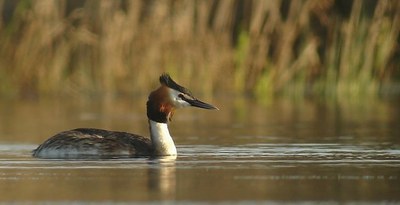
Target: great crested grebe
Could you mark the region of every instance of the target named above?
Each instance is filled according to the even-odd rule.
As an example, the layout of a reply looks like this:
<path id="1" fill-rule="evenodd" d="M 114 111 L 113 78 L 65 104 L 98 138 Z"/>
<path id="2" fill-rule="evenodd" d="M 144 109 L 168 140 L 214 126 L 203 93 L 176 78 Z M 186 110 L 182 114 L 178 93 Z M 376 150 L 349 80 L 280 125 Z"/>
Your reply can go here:
<path id="1" fill-rule="evenodd" d="M 55 135 L 48 139 L 33 151 L 33 156 L 40 158 L 102 158 L 125 157 L 156 156 L 177 156 L 176 147 L 168 129 L 167 124 L 172 118 L 175 109 L 191 106 L 207 109 L 219 109 L 214 106 L 201 101 L 195 98 L 190 91 L 174 82 L 168 74 L 162 74 L 159 79 L 161 86 L 149 95 L 147 103 L 147 114 L 150 132 L 150 139 L 145 137 L 130 133 L 89 128 L 80 128 L 62 132 Z"/>

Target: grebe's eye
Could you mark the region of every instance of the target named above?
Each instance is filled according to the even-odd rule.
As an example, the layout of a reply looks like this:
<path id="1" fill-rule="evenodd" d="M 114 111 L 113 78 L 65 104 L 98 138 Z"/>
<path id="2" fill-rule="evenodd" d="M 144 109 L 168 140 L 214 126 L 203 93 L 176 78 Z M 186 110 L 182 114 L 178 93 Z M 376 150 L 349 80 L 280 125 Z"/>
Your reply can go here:
<path id="1" fill-rule="evenodd" d="M 178 97 L 183 100 L 186 101 L 190 99 L 192 99 L 192 97 L 186 94 L 182 93 L 178 94 Z"/>

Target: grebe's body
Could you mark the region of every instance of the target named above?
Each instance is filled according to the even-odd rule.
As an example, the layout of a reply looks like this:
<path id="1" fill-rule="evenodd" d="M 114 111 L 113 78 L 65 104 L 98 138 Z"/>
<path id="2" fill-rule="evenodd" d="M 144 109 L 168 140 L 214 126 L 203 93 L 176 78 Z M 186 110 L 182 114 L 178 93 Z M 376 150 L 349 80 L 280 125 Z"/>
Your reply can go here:
<path id="1" fill-rule="evenodd" d="M 207 109 L 218 109 L 209 104 L 203 102 L 193 97 L 190 91 L 174 82 L 168 74 L 162 74 L 160 78 L 161 87 L 151 93 L 147 102 L 147 114 L 149 121 L 150 135 L 150 139 L 145 137 L 130 133 L 89 128 L 82 128 L 61 132 L 48 139 L 33 151 L 33 156 L 40 158 L 102 158 L 125 157 L 156 156 L 177 156 L 177 151 L 174 142 L 168 130 L 167 124 L 171 119 L 175 109 L 185 107 L 192 106 Z"/>
<path id="2" fill-rule="evenodd" d="M 153 151 L 152 146 L 152 142 L 147 138 L 129 133 L 104 130 L 100 129 L 84 128 L 80 128 L 72 130 L 66 131 L 57 134 L 47 140 L 34 151 L 33 156 L 41 158 L 98 158 L 119 157 L 124 156 L 128 157 L 135 156 L 145 156 L 152 155 Z"/>

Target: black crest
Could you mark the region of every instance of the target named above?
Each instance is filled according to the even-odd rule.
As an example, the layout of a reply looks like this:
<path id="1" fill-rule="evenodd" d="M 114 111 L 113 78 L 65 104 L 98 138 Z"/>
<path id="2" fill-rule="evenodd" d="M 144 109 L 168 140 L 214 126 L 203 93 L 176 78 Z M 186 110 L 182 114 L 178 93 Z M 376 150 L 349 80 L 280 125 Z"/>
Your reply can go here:
<path id="1" fill-rule="evenodd" d="M 165 73 L 161 75 L 159 79 L 161 84 L 165 85 L 170 88 L 178 91 L 189 95 L 192 96 L 191 92 L 187 89 L 182 86 L 181 86 L 174 81 L 172 79 L 168 73 Z"/>

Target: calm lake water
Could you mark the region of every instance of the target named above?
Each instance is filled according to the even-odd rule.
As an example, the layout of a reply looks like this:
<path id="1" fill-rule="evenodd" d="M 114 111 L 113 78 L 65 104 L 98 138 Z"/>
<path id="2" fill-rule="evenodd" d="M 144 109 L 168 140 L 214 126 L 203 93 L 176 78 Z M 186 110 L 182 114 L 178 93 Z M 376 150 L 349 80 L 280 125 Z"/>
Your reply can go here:
<path id="1" fill-rule="evenodd" d="M 196 109 L 177 110 L 169 128 L 176 142 L 179 156 L 175 159 L 150 159 L 146 158 L 101 160 L 47 160 L 31 158 L 31 150 L 50 136 L 60 131 L 80 127 L 92 127 L 131 132 L 148 136 L 147 119 L 145 115 L 145 97 L 134 98 L 100 99 L 95 98 L 20 100 L 0 100 L 0 203 L 89 203 L 200 204 L 210 203 L 223 204 L 272 204 L 323 203 L 327 204 L 344 203 L 362 204 L 367 203 L 400 203 L 400 98 L 331 101 L 282 99 L 260 102 L 235 96 L 203 99 L 219 107 L 221 111 L 212 111 Z"/>

